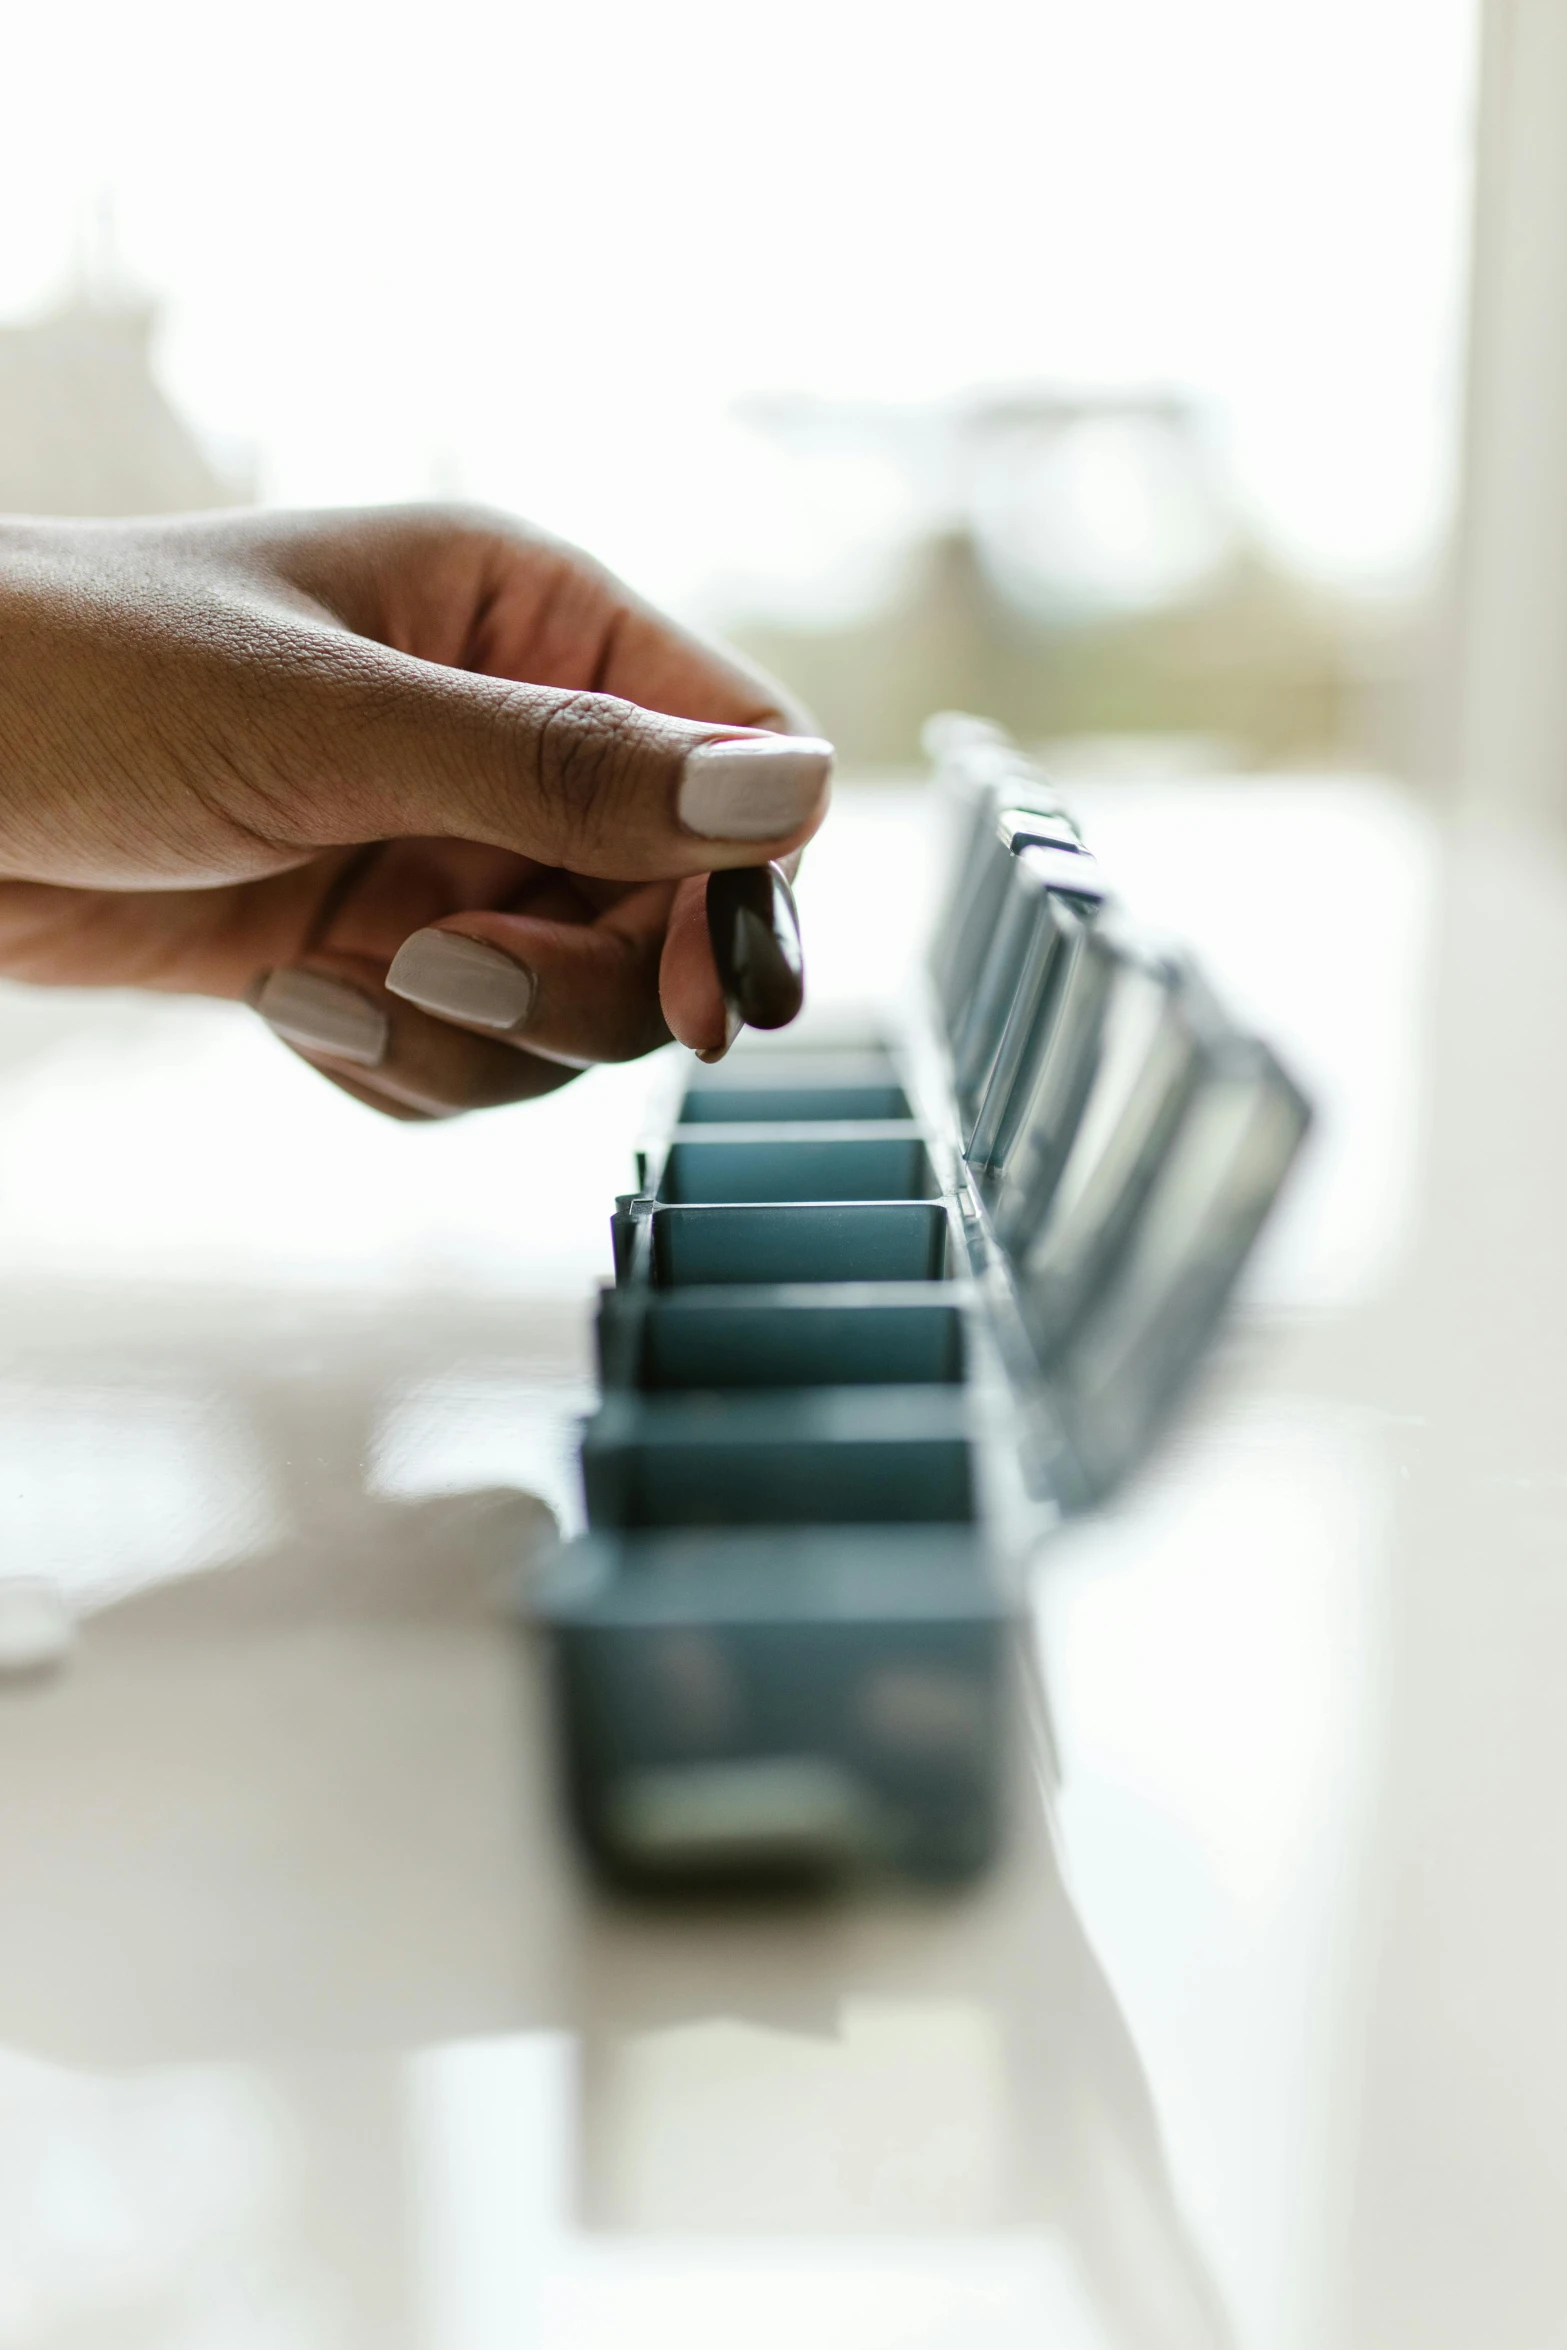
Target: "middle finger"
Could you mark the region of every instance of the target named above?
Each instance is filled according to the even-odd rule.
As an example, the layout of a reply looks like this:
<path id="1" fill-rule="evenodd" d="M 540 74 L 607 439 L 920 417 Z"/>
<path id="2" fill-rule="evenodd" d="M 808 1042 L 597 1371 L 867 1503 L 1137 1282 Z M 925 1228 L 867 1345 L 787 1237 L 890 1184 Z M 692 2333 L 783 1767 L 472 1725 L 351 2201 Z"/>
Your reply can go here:
<path id="1" fill-rule="evenodd" d="M 626 895 L 592 923 L 562 922 L 530 914 L 498 910 L 464 911 L 416 932 L 399 947 L 386 977 L 391 992 L 435 1017 L 573 1067 L 634 1058 L 669 1040 L 658 994 L 658 967 L 673 890 L 670 884 L 649 884 Z"/>

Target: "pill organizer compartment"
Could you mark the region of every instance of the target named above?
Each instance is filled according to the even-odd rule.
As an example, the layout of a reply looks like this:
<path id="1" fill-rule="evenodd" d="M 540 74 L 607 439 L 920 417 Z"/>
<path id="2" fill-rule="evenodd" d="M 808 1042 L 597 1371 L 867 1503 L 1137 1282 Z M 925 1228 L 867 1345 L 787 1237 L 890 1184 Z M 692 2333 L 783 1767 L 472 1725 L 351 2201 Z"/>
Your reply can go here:
<path id="1" fill-rule="evenodd" d="M 742 1124 L 906 1120 L 911 1109 L 891 1055 L 874 1051 L 786 1055 L 777 1048 L 766 1061 L 759 1055 L 717 1068 L 687 1088 L 678 1114 L 681 1126 Z"/>
<path id="2" fill-rule="evenodd" d="M 939 1189 L 921 1129 L 911 1120 L 871 1122 L 778 1120 L 770 1122 L 677 1128 L 666 1155 L 656 1193 L 660 1201 L 679 1204 L 819 1202 L 930 1199 Z"/>
<path id="3" fill-rule="evenodd" d="M 1232 1290 L 1304 1140 L 1311 1119 L 1308 1104 L 1265 1045 L 1256 1039 L 1234 1034 L 1206 1041 L 1195 1080 L 1187 1090 L 1168 1143 L 1150 1172 L 1140 1209 L 1065 1345 L 1056 1349 L 1033 1405 L 1029 1442 L 1037 1449 L 1037 1474 L 1067 1509 L 1085 1509 L 1109 1495 L 1148 1453 L 1210 1343 Z M 1025 1312 L 1040 1310 L 1029 1298 L 1030 1267 L 1021 1270 Z"/>
<path id="4" fill-rule="evenodd" d="M 947 1272 L 950 1218 L 946 1202 L 921 1200 L 831 1203 L 661 1205 L 647 1199 L 622 1209 L 627 1278 L 643 1278 L 659 1289 L 728 1284 L 936 1281 Z"/>
<path id="5" fill-rule="evenodd" d="M 939 1884 L 969 1878 L 993 1856 L 998 1829 L 998 1731 L 1007 1676 L 1006 1615 L 974 1528 L 916 1525 L 698 1530 L 630 1536 L 592 1534 L 566 1551 L 549 1599 L 571 1813 L 583 1845 L 618 1878 L 643 1886 L 833 1876 L 869 1867 Z"/>

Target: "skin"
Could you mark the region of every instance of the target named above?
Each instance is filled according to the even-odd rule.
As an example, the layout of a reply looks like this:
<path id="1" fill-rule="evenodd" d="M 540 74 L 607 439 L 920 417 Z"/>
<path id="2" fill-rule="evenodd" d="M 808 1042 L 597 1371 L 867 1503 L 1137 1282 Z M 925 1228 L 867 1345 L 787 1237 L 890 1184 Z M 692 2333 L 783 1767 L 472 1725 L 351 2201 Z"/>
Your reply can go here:
<path id="1" fill-rule="evenodd" d="M 271 969 L 305 968 L 356 986 L 387 1014 L 391 1044 L 376 1070 L 304 1055 L 343 1089 L 395 1116 L 438 1116 L 553 1091 L 588 1063 L 632 1058 L 673 1037 L 715 1056 L 733 1037 L 708 943 L 703 898 L 709 870 L 795 857 L 826 809 L 776 841 L 706 841 L 681 826 L 675 800 L 686 750 L 751 730 L 806 731 L 807 721 L 770 679 L 680 630 L 575 549 L 485 511 L 422 508 L 361 513 L 238 515 L 127 523 L 0 522 L 0 974 L 40 984 L 139 987 L 246 999 Z M 539 990 L 525 1036 L 499 1038 L 437 1019 L 386 991 L 387 964 L 410 933 L 433 924 L 497 946 L 535 971 Z"/>

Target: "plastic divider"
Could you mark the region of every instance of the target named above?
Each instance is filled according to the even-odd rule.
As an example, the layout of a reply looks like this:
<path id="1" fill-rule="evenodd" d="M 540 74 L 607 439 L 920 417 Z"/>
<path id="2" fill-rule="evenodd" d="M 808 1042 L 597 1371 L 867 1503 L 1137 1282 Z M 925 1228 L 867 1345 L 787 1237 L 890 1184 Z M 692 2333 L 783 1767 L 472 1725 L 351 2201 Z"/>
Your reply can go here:
<path id="1" fill-rule="evenodd" d="M 582 1445 L 582 1464 L 590 1525 L 601 1527 L 752 1524 L 966 1522 L 975 1514 L 968 1407 L 961 1390 L 920 1384 L 912 1387 L 825 1388 L 722 1396 L 611 1396 L 588 1424 Z"/>

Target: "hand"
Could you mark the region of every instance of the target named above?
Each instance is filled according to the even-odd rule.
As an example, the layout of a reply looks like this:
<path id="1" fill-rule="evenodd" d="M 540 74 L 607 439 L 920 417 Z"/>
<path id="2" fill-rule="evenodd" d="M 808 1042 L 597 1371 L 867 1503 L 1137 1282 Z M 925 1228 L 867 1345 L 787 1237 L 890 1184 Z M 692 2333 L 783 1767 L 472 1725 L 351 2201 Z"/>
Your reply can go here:
<path id="1" fill-rule="evenodd" d="M 707 873 L 791 859 L 825 815 L 831 749 L 812 737 L 770 681 L 683 633 L 575 550 L 491 514 L 406 508 L 357 514 L 198 517 L 126 524 L 10 522 L 0 527 L 0 974 L 40 983 L 157 988 L 250 998 L 278 1033 L 345 1090 L 398 1116 L 434 1116 L 551 1091 L 588 1063 L 636 1056 L 673 1036 L 710 1057 L 723 1052 L 739 1024 L 715 967 L 706 907 Z M 734 885 L 771 907 L 787 959 L 787 892 Z"/>

